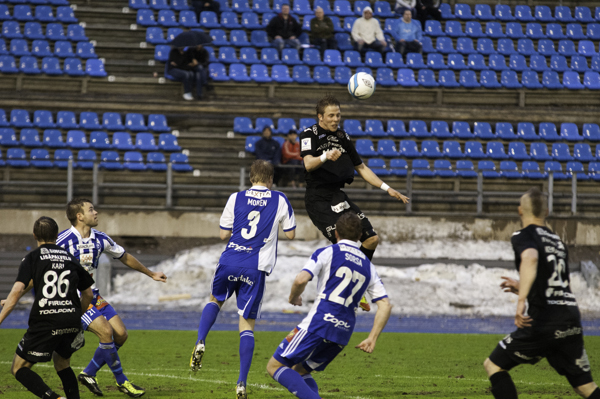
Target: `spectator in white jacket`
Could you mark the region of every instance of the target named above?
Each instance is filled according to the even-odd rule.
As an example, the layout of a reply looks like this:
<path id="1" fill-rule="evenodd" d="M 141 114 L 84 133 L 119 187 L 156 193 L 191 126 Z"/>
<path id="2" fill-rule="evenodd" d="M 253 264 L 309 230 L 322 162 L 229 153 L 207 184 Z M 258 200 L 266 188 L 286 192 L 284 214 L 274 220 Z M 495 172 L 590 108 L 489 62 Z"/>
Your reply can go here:
<path id="1" fill-rule="evenodd" d="M 395 13 L 401 17 L 403 16 L 406 10 L 410 10 L 413 18 L 416 18 L 417 14 L 417 0 L 396 0 Z"/>
<path id="2" fill-rule="evenodd" d="M 377 19 L 373 18 L 373 10 L 368 6 L 363 9 L 363 17 L 357 19 L 354 23 L 352 28 L 351 35 L 355 45 L 356 50 L 360 52 L 365 52 L 368 50 L 372 50 L 380 52 L 384 51 L 387 45 L 380 23 Z"/>

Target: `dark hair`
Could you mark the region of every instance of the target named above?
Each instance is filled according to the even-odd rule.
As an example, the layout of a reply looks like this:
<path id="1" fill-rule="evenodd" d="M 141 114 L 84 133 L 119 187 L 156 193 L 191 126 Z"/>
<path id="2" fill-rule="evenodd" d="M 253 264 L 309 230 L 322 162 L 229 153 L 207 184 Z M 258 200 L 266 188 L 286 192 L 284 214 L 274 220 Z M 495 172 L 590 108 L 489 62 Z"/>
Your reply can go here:
<path id="1" fill-rule="evenodd" d="M 534 216 L 538 218 L 542 218 L 546 217 L 545 212 L 547 208 L 547 198 L 545 194 L 541 192 L 538 188 L 531 188 L 526 194 L 530 200 L 531 205 L 531 209 Z"/>
<path id="2" fill-rule="evenodd" d="M 35 221 L 33 229 L 33 233 L 35 236 L 37 241 L 49 243 L 55 243 L 57 238 L 59 229 L 57 224 L 55 220 L 49 217 L 43 216 Z"/>
<path id="3" fill-rule="evenodd" d="M 67 204 L 66 215 L 71 224 L 75 226 L 77 222 L 77 213 L 84 213 L 83 207 L 84 203 L 93 203 L 89 199 L 83 198 L 76 198 L 72 200 Z"/>
<path id="4" fill-rule="evenodd" d="M 323 115 L 327 106 L 336 106 L 340 107 L 340 102 L 334 96 L 330 94 L 327 94 L 319 100 L 316 106 L 316 110 L 317 116 L 318 118 L 318 115 Z"/>
<path id="5" fill-rule="evenodd" d="M 271 133 L 272 135 L 272 130 L 270 126 L 265 126 L 262 130 L 261 134 L 264 134 L 265 130 L 267 130 L 268 129 Z"/>
<path id="6" fill-rule="evenodd" d="M 251 183 L 267 183 L 273 178 L 274 174 L 274 166 L 270 162 L 263 160 L 255 160 L 252 164 L 250 170 L 250 179 Z"/>
<path id="7" fill-rule="evenodd" d="M 340 239 L 348 239 L 354 241 L 358 241 L 362 234 L 362 225 L 360 220 L 358 216 L 354 213 L 350 212 L 346 212 L 339 217 L 336 224 L 336 230 L 338 233 Z"/>
<path id="8" fill-rule="evenodd" d="M 287 134 L 287 135 L 294 134 L 298 134 L 298 132 L 294 129 L 290 129 Z"/>

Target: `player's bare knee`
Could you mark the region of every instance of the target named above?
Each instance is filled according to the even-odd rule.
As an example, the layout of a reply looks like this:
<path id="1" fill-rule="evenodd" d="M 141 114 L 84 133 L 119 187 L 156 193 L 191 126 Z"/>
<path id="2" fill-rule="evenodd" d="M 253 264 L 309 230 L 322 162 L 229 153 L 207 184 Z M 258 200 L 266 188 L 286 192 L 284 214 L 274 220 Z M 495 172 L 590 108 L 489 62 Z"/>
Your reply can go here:
<path id="1" fill-rule="evenodd" d="M 63 357 L 58 354 L 58 353 L 54 352 L 52 357 L 54 365 L 56 371 L 59 372 L 70 367 L 70 359 L 63 358 Z"/>
<path id="2" fill-rule="evenodd" d="M 128 334 L 127 330 L 125 330 L 118 333 L 115 330 L 113 333 L 114 340 L 115 344 L 116 344 L 120 346 L 124 345 L 124 344 L 128 338 Z"/>
<path id="3" fill-rule="evenodd" d="M 281 365 L 276 359 L 272 357 L 267 364 L 267 371 L 271 377 L 273 377 L 275 373 L 281 366 Z"/>
<path id="4" fill-rule="evenodd" d="M 584 398 L 588 398 L 598 387 L 596 383 L 595 382 L 591 382 L 591 383 L 586 384 L 575 387 L 573 387 L 574 391 L 579 395 Z"/>
<path id="5" fill-rule="evenodd" d="M 489 377 L 494 374 L 500 371 L 502 371 L 502 369 L 495 364 L 488 358 L 486 358 L 483 364 L 483 366 L 487 373 Z"/>

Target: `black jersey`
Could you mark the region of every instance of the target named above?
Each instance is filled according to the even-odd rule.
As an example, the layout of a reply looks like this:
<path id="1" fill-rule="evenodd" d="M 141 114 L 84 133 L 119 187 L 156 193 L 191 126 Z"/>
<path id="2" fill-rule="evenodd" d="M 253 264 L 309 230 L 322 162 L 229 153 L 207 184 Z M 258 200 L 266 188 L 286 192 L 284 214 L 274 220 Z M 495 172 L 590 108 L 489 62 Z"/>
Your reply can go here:
<path id="1" fill-rule="evenodd" d="M 526 249 L 532 248 L 538 250 L 538 258 L 537 275 L 527 298 L 529 306 L 528 313 L 533 318 L 533 326 L 538 328 L 560 326 L 580 326 L 580 314 L 576 300 L 570 289 L 570 284 L 567 248 L 558 235 L 554 234 L 550 229 L 537 225 L 531 225 L 513 234 L 511 241 L 515 254 L 516 269 L 520 269 L 521 255 Z"/>
<path id="2" fill-rule="evenodd" d="M 338 149 L 342 154 L 336 162 L 328 161 L 312 172 L 305 172 L 306 188 L 343 188 L 345 184 L 351 184 L 354 178 L 355 167 L 363 163 L 348 135 L 343 130 L 339 129 L 335 132 L 323 129 L 317 123 L 311 127 L 304 130 L 300 135 L 301 149 L 301 156 L 311 155 L 318 158 L 323 152 L 334 149 Z"/>
<path id="3" fill-rule="evenodd" d="M 30 313 L 28 331 L 33 332 L 73 328 L 81 328 L 81 305 L 78 290 L 82 291 L 92 286 L 94 282 L 91 276 L 83 268 L 76 259 L 64 249 L 54 244 L 43 244 L 25 257 L 21 263 L 16 281 L 21 282 L 27 286 L 32 279 L 35 293 L 35 300 Z"/>

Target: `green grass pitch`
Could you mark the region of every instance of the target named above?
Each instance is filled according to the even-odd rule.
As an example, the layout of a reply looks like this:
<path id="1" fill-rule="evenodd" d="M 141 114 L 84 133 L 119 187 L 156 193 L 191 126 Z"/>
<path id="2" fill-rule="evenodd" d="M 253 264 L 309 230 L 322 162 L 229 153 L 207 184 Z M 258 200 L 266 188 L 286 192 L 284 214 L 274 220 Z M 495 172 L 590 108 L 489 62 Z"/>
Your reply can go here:
<path id="1" fill-rule="evenodd" d="M 368 334 L 356 332 L 348 346 L 324 372 L 314 374 L 323 398 L 352 398 L 356 399 L 379 398 L 491 398 L 488 381 L 482 366 L 483 361 L 493 349 L 502 335 L 417 334 L 383 333 L 374 352 L 371 356 L 353 348 Z M 124 370 L 129 379 L 147 389 L 146 398 L 195 398 L 206 399 L 235 398 L 235 386 L 238 374 L 238 346 L 239 336 L 237 332 L 214 331 L 209 334 L 203 368 L 193 375 L 188 368 L 189 359 L 196 337 L 194 331 L 130 331 L 128 341 L 120 352 Z M 565 379 L 554 372 L 544 359 L 536 366 L 520 366 L 511 372 L 521 398 L 553 399 L 578 396 L 573 392 Z M 257 332 L 255 352 L 248 382 L 249 399 L 291 398 L 295 397 L 268 376 L 265 369 L 267 361 L 286 334 L 282 332 Z M 16 346 L 24 330 L 1 329 L 0 334 L 0 397 L 8 399 L 33 397 L 10 375 L 10 366 Z M 86 333 L 86 346 L 72 357 L 72 367 L 78 374 L 91 358 L 98 342 L 94 335 Z M 126 398 L 115 389 L 113 376 L 105 365 L 97 376 L 106 398 Z M 33 366 L 48 384 L 60 394 L 60 381 L 50 363 Z M 586 348 L 594 371 L 600 368 L 600 337 L 586 337 Z M 93 398 L 92 394 L 81 386 L 82 398 Z"/>

